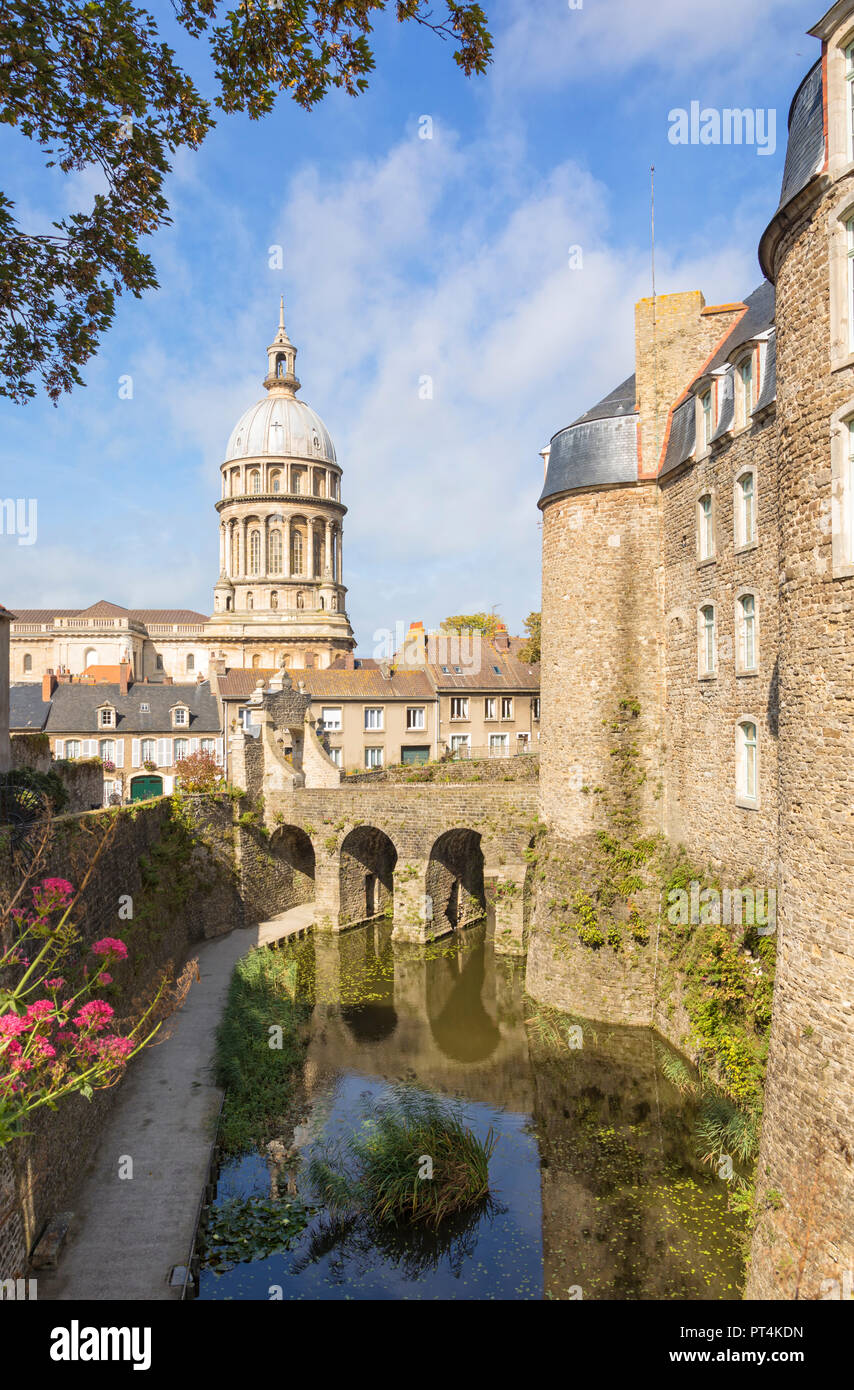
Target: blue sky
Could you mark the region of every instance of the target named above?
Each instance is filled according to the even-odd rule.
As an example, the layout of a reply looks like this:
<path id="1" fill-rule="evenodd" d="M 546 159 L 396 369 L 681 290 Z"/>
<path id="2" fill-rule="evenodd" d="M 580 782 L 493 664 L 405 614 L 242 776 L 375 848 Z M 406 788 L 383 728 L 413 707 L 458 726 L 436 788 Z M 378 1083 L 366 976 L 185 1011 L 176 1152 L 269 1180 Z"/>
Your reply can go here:
<path id="1" fill-rule="evenodd" d="M 82 606 L 103 597 L 128 606 L 211 608 L 218 563 L 219 464 L 236 417 L 258 397 L 282 293 L 305 398 L 327 422 L 343 469 L 345 583 L 360 650 L 369 655 L 376 629 L 495 606 L 513 631 L 539 602 L 541 449 L 553 434 L 633 371 L 633 301 L 649 292 L 649 165 L 656 165 L 657 291 L 701 288 L 709 304 L 742 298 L 760 282 L 755 248 L 780 194 L 788 103 L 820 49 L 804 32 L 822 13 L 791 0 L 718 0 L 713 7 L 688 0 L 585 0 L 578 10 L 564 0 L 483 0 L 496 41 L 495 61 L 486 78 L 465 79 L 447 46 L 424 30 L 379 19 L 375 36 L 377 67 L 369 93 L 355 100 L 335 94 L 309 115 L 284 98 L 264 123 L 224 117 L 198 154 L 180 153 L 167 186 L 174 223 L 150 242 L 161 286 L 140 301 L 126 297 L 82 388 L 53 407 L 41 399 L 20 408 L 0 400 L 2 496 L 38 498 L 38 541 L 30 547 L 0 536 L 0 599 L 7 607 Z M 5 128 L 0 138 L 1 185 L 34 227 L 87 202 L 98 181 L 86 171 L 67 180 L 41 169 L 33 146 Z M 769 157 L 748 146 L 671 146 L 668 111 L 697 100 L 704 106 L 776 109 L 778 149 Z M 168 5 L 155 5 L 164 33 L 203 76 L 202 51 L 174 32 Z M 269 247 L 283 246 L 283 269 L 269 268 Z M 119 399 L 119 377 L 133 378 L 133 399 Z M 433 377 L 433 400 L 421 399 L 419 378 Z M 433 139 L 419 139 L 419 120 L 433 120 Z M 581 246 L 583 265 L 570 269 L 571 246 Z"/>

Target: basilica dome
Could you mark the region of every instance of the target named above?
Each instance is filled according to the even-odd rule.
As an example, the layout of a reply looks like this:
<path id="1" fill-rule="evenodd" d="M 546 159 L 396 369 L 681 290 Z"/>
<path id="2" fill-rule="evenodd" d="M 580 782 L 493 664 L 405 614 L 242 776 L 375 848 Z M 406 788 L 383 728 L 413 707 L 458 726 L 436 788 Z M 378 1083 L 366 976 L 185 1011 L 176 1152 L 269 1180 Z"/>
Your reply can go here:
<path id="1" fill-rule="evenodd" d="M 225 462 L 262 456 L 276 456 L 336 463 L 335 449 L 325 424 L 309 405 L 293 396 L 271 392 L 243 413 L 232 432 L 227 447 Z"/>

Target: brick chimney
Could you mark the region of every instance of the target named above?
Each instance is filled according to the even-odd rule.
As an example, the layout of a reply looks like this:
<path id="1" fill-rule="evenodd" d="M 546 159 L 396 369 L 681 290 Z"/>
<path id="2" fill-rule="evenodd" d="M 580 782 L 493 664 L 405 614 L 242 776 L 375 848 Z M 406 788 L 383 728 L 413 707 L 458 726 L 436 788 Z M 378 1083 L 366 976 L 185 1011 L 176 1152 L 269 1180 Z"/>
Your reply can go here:
<path id="1" fill-rule="evenodd" d="M 119 691 L 120 695 L 127 695 L 131 681 L 130 678 L 131 668 L 129 663 L 122 661 L 119 665 Z"/>
<path id="2" fill-rule="evenodd" d="M 496 626 L 495 633 L 493 639 L 493 645 L 496 651 L 501 652 L 509 651 L 510 647 L 510 639 L 506 627 L 503 623 L 499 622 Z"/>
<path id="3" fill-rule="evenodd" d="M 43 674 L 42 685 L 42 698 L 43 702 L 49 702 L 58 683 L 57 677 L 52 670 L 48 670 Z"/>

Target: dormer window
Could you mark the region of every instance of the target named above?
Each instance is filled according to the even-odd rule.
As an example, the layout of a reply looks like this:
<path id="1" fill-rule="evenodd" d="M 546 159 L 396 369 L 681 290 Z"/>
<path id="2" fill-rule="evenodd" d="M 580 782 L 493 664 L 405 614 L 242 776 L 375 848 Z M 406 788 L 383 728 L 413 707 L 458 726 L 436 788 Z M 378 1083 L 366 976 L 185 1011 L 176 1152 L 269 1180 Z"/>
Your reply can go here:
<path id="1" fill-rule="evenodd" d="M 187 727 L 189 722 L 189 711 L 187 707 L 182 705 L 178 705 L 173 708 L 172 713 L 173 727 Z"/>
<path id="2" fill-rule="evenodd" d="M 104 706 L 99 709 L 99 728 L 115 728 L 115 709 L 111 706 Z"/>
<path id="3" fill-rule="evenodd" d="M 701 394 L 700 403 L 702 426 L 702 438 L 704 448 L 709 448 L 712 439 L 713 429 L 712 388 Z"/>
<path id="4" fill-rule="evenodd" d="M 754 390 L 754 372 L 753 353 L 741 359 L 736 368 L 736 422 L 739 429 L 748 426 L 755 401 Z"/>

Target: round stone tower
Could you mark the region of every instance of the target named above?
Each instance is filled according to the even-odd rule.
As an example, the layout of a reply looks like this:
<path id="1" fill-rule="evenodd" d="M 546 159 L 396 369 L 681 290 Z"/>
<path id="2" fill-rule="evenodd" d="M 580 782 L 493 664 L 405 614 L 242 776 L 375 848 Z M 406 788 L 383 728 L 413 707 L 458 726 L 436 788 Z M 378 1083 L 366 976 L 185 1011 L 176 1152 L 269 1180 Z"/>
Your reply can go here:
<path id="1" fill-rule="evenodd" d="M 341 501 L 341 472 L 328 430 L 314 409 L 295 395 L 301 386 L 295 374 L 296 349 L 286 333 L 282 301 L 278 331 L 267 350 L 268 366 L 264 385 L 268 394 L 242 414 L 231 434 L 221 468 L 222 494 L 217 506 L 220 517 L 220 575 L 214 589 L 214 613 L 207 630 L 215 652 L 233 666 L 326 668 L 337 654 L 350 652 L 355 644 L 345 609 L 342 548 L 344 506 Z"/>
<path id="2" fill-rule="evenodd" d="M 757 1220 L 747 1294 L 748 1298 L 851 1299 L 854 1282 L 854 843 L 854 686 L 854 335 L 849 258 L 854 216 L 854 173 L 850 143 L 852 95 L 848 59 L 854 23 L 854 0 L 835 5 L 811 32 L 822 40 L 823 54 L 799 87 L 791 107 L 781 203 L 760 244 L 761 265 L 776 287 L 779 448 L 779 732 L 780 880 L 777 966 L 761 1148 L 757 1168 Z"/>

